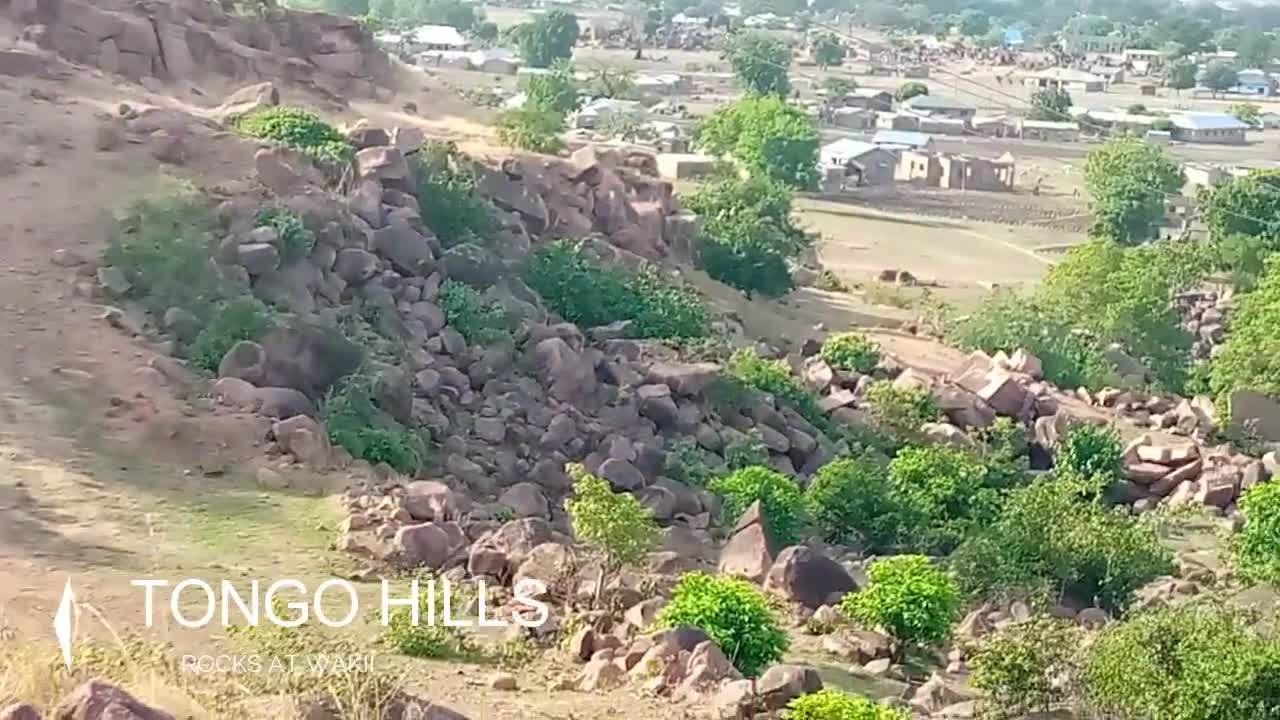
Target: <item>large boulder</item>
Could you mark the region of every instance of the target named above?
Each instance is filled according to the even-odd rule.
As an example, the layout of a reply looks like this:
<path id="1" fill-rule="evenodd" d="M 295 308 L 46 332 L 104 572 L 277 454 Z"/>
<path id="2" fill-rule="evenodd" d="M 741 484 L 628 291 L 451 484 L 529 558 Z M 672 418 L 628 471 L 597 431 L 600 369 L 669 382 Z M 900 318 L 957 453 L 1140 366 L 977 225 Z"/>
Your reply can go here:
<path id="1" fill-rule="evenodd" d="M 593 363 L 574 349 L 561 337 L 549 337 L 538 342 L 534 351 L 539 377 L 551 396 L 563 402 L 574 404 L 581 404 L 595 391 L 597 381 Z"/>
<path id="2" fill-rule="evenodd" d="M 511 521 L 477 541 L 472 547 L 468 561 L 468 572 L 472 575 L 490 575 L 502 578 L 510 577 L 520 566 L 536 546 L 552 540 L 551 527 L 546 520 L 539 518 L 525 518 Z"/>
<path id="3" fill-rule="evenodd" d="M 446 250 L 440 257 L 439 264 L 448 278 L 463 282 L 479 290 L 485 290 L 494 284 L 502 270 L 502 266 L 498 258 L 490 251 L 478 245 L 470 243 L 464 243 Z"/>
<path id="4" fill-rule="evenodd" d="M 769 528 L 760 501 L 756 500 L 744 513 L 738 521 L 732 536 L 720 552 L 719 573 L 740 576 L 757 583 L 762 583 L 771 569 L 776 551 L 771 540 Z"/>
<path id="5" fill-rule="evenodd" d="M 769 572 L 764 585 L 765 589 L 778 592 L 789 600 L 815 610 L 825 604 L 836 604 L 845 593 L 857 589 L 855 581 L 842 566 L 819 552 L 805 546 L 793 546 L 785 549 L 780 553 Z"/>
<path id="6" fill-rule="evenodd" d="M 533 517 L 549 517 L 549 502 L 538 485 L 528 482 L 522 482 L 509 487 L 499 498 L 497 502 L 511 509 L 516 518 Z"/>
<path id="7" fill-rule="evenodd" d="M 471 510 L 471 503 L 465 494 L 456 492 L 442 482 L 429 480 L 411 482 L 406 487 L 401 502 L 402 507 L 416 520 L 441 522 L 459 519 Z"/>
<path id="8" fill-rule="evenodd" d="M 1232 391 L 1230 398 L 1231 423 L 1233 427 L 1251 430 L 1258 438 L 1270 442 L 1280 442 L 1280 403 L 1273 399 L 1257 391 L 1246 389 Z"/>
<path id="9" fill-rule="evenodd" d="M 92 679 L 78 686 L 53 709 L 51 716 L 54 720 L 174 720 L 172 715 L 144 704 L 122 689 L 103 679 Z"/>
<path id="10" fill-rule="evenodd" d="M 441 569 L 447 562 L 465 543 L 465 536 L 456 523 L 424 523 L 402 526 L 398 529 L 394 538 L 394 546 L 402 563 L 410 567 L 424 566 L 433 569 Z"/>
<path id="11" fill-rule="evenodd" d="M 296 389 L 313 398 L 321 398 L 329 387 L 358 368 L 362 358 L 361 348 L 352 343 L 335 330 L 318 324 L 302 323 L 272 331 L 260 341 L 267 357 L 262 384 Z"/>
<path id="12" fill-rule="evenodd" d="M 390 261 L 396 270 L 406 275 L 429 276 L 436 268 L 435 255 L 429 238 L 404 221 L 396 221 L 372 232 L 370 236 L 370 249 Z"/>

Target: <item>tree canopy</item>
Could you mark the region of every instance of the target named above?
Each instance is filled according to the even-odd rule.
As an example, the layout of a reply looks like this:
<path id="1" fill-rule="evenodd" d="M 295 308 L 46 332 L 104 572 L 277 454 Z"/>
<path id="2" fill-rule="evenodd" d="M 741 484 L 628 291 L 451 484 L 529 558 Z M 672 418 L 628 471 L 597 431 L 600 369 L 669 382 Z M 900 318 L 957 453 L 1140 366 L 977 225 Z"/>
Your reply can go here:
<path id="1" fill-rule="evenodd" d="M 566 59 L 572 57 L 572 50 L 580 35 L 580 28 L 576 15 L 559 9 L 555 9 L 537 16 L 532 21 L 513 27 L 509 34 L 517 46 L 521 55 L 532 68 L 549 68 L 557 59 Z"/>
<path id="2" fill-rule="evenodd" d="M 787 45 L 780 40 L 760 32 L 748 32 L 733 35 L 726 39 L 722 55 L 729 61 L 745 90 L 749 93 L 785 96 L 791 91 L 788 73 L 791 61 L 791 52 Z"/>
<path id="3" fill-rule="evenodd" d="M 749 95 L 721 108 L 705 119 L 698 128 L 698 144 L 712 154 L 734 158 L 750 171 L 760 173 L 793 188 L 807 189 L 816 183 L 819 137 L 813 122 L 805 112 L 775 95 Z"/>
<path id="4" fill-rule="evenodd" d="M 1166 195 L 1179 192 L 1184 180 L 1179 164 L 1160 148 L 1144 140 L 1130 137 L 1116 137 L 1089 153 L 1085 169 L 1085 179 L 1095 217 L 1091 236 L 1109 238 L 1122 243 L 1138 243 L 1152 238 L 1164 216 Z"/>

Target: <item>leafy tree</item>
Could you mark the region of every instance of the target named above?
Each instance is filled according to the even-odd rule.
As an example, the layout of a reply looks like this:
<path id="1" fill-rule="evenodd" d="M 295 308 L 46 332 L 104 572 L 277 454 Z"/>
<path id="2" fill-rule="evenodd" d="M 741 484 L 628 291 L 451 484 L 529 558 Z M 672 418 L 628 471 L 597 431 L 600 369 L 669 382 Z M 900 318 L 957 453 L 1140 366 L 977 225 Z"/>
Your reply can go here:
<path id="1" fill-rule="evenodd" d="M 498 139 L 509 147 L 540 153 L 555 153 L 563 147 L 563 141 L 560 136 L 565 130 L 565 119 L 563 114 L 534 105 L 505 111 L 496 118 Z"/>
<path id="2" fill-rule="evenodd" d="M 1128 137 L 1117 137 L 1090 152 L 1086 161 L 1085 174 L 1086 187 L 1091 195 L 1095 222 L 1090 234 L 1095 237 L 1108 237 L 1123 243 L 1136 243 L 1150 239 L 1165 213 L 1165 195 L 1179 192 L 1184 180 L 1180 165 L 1159 147 L 1140 139 Z"/>
<path id="3" fill-rule="evenodd" d="M 766 518 L 774 540 L 781 545 L 791 545 L 797 543 L 804 520 L 804 505 L 801 490 L 794 480 L 767 467 L 752 466 L 737 470 L 729 474 L 713 479 L 707 488 L 723 498 L 722 512 L 726 522 L 732 524 L 757 500 L 761 502 L 761 508 Z"/>
<path id="4" fill-rule="evenodd" d="M 500 35 L 499 29 L 496 23 L 488 21 L 484 21 L 477 24 L 473 29 L 471 33 L 475 39 L 487 45 L 496 42 Z"/>
<path id="5" fill-rule="evenodd" d="M 905 710 L 878 704 L 862 696 L 849 694 L 835 689 L 827 688 L 814 693 L 805 694 L 791 700 L 784 711 L 782 716 L 784 720 L 909 720 L 909 714 Z"/>
<path id="6" fill-rule="evenodd" d="M 570 518 L 575 537 L 603 555 L 603 570 L 597 581 L 594 597 L 598 600 L 607 578 L 625 567 L 640 561 L 658 542 L 658 530 L 650 510 L 633 495 L 626 492 L 614 493 L 607 481 L 590 474 L 581 465 L 571 464 L 565 469 L 573 482 L 573 496 L 566 500 L 565 506 Z"/>
<path id="7" fill-rule="evenodd" d="M 813 58 L 820 68 L 824 69 L 841 64 L 846 56 L 847 52 L 843 44 L 836 38 L 829 34 L 821 34 L 814 38 L 812 52 Z"/>
<path id="8" fill-rule="evenodd" d="M 1060 122 L 1069 117 L 1068 112 L 1073 105 L 1073 101 L 1069 93 L 1065 89 L 1049 87 L 1033 92 L 1031 96 L 1032 111 L 1029 115 L 1030 119 Z"/>
<path id="9" fill-rule="evenodd" d="M 830 97 L 840 97 L 845 95 L 857 88 L 856 82 L 850 79 L 841 77 L 830 76 L 823 79 L 823 88 Z"/>
<path id="10" fill-rule="evenodd" d="M 517 26 L 510 31 L 510 36 L 517 46 L 521 55 L 530 66 L 536 68 L 548 68 L 558 59 L 569 59 L 572 55 L 572 50 L 580 35 L 580 28 L 576 15 L 559 9 L 553 9 L 537 16 L 532 21 Z"/>
<path id="11" fill-rule="evenodd" d="M 565 115 L 577 109 L 581 103 L 572 65 L 567 60 L 561 59 L 553 62 L 548 72 L 528 75 L 522 82 L 522 89 L 526 96 L 525 107 L 547 110 Z"/>
<path id="12" fill-rule="evenodd" d="M 1232 271 L 1238 286 L 1251 287 L 1263 270 L 1263 262 L 1268 255 L 1280 249 L 1280 220 L 1272 220 L 1280 216 L 1280 173 L 1261 171 L 1242 177 L 1234 178 L 1216 187 L 1203 190 L 1198 198 L 1202 218 L 1208 228 L 1217 250 L 1217 268 Z"/>
<path id="13" fill-rule="evenodd" d="M 1101 714 L 1121 720 L 1145 720 L 1155 718 L 1246 720 L 1274 717 L 1280 712 L 1280 647 L 1251 628 L 1249 614 L 1236 607 L 1205 602 L 1151 610 L 1105 628 L 1087 656 L 1082 674 L 1088 704 Z"/>
<path id="14" fill-rule="evenodd" d="M 1091 423 L 1079 423 L 1070 428 L 1056 450 L 1054 460 L 1059 476 L 1080 482 L 1092 497 L 1098 497 L 1110 486 L 1122 478 L 1122 448 L 1119 433 L 1110 427 Z"/>
<path id="15" fill-rule="evenodd" d="M 829 542 L 852 542 L 860 539 L 873 551 L 883 551 L 894 546 L 898 539 L 902 507 L 888 476 L 887 468 L 883 462 L 869 456 L 858 458 L 841 458 L 824 465 L 814 476 L 804 494 L 808 514 Z"/>
<path id="16" fill-rule="evenodd" d="M 1179 91 L 1194 88 L 1196 83 L 1197 69 L 1195 63 L 1185 62 L 1180 62 L 1172 64 L 1168 71 L 1166 82 L 1169 88 Z"/>
<path id="17" fill-rule="evenodd" d="M 657 616 L 656 624 L 660 627 L 673 627 L 689 625 L 702 629 L 721 649 L 739 672 L 750 678 L 755 678 L 770 664 L 781 658 L 789 644 L 787 634 L 772 611 L 765 596 L 747 581 L 726 577 L 719 577 L 700 572 L 691 572 L 683 575 L 675 587 L 670 601 Z"/>
<path id="18" fill-rule="evenodd" d="M 820 350 L 820 357 L 831 367 L 841 370 L 866 374 L 871 372 L 880 360 L 879 347 L 862 333 L 854 332 L 846 332 L 830 335 L 824 341 Z"/>
<path id="19" fill-rule="evenodd" d="M 1074 673 L 1077 649 L 1080 643 L 1079 631 L 1069 622 L 1046 616 L 1037 616 L 1026 622 L 1010 624 L 981 639 L 968 657 L 972 686 L 983 691 L 985 696 L 980 700 L 981 717 L 996 720 L 1011 720 L 1036 711 L 1047 713 L 1054 706 L 1069 699 L 1069 693 L 1060 677 Z"/>
<path id="20" fill-rule="evenodd" d="M 860 9 L 861 19 L 864 24 L 873 28 L 902 28 L 908 26 L 908 18 L 901 6 L 895 4 L 880 2 L 872 2 L 862 5 Z"/>
<path id="21" fill-rule="evenodd" d="M 865 589 L 844 595 L 840 607 L 844 613 L 859 623 L 882 628 L 894 638 L 897 644 L 896 655 L 901 657 L 907 646 L 919 644 L 940 644 L 946 640 L 961 608 L 961 597 L 954 580 L 949 573 L 935 565 L 924 555 L 903 555 L 878 559 L 872 562 L 868 570 L 869 585 Z"/>
<path id="22" fill-rule="evenodd" d="M 1231 331 L 1210 362 L 1210 386 L 1218 401 L 1227 406 L 1231 392 L 1238 389 L 1252 389 L 1275 397 L 1280 395 L 1280 255 L 1272 255 L 1265 260 L 1263 273 L 1256 289 L 1244 296 L 1232 315 Z"/>
<path id="23" fill-rule="evenodd" d="M 1246 31 L 1236 47 L 1239 62 L 1246 68 L 1266 68 L 1271 62 L 1275 53 L 1275 42 L 1272 37 L 1256 29 L 1251 29 Z"/>
<path id="24" fill-rule="evenodd" d="M 1118 611 L 1128 606 L 1136 589 L 1172 569 L 1171 555 L 1160 543 L 1152 527 L 1139 523 L 1124 511 L 1107 509 L 1099 501 L 1082 498 L 1074 485 L 1043 476 L 1009 493 L 995 522 L 970 536 L 952 556 L 950 561 L 965 591 L 979 595 L 1001 595 L 1046 589 L 1055 596 L 1067 592 L 1086 602 L 1096 601 L 1104 608 Z"/>
<path id="25" fill-rule="evenodd" d="M 751 171 L 765 175 L 792 188 L 805 189 L 816 184 L 819 136 L 811 118 L 802 110 L 775 96 L 748 95 L 717 110 L 699 125 L 697 135 L 699 145 L 715 155 L 733 157 Z"/>
<path id="26" fill-rule="evenodd" d="M 929 94 L 929 89 L 927 85 L 921 82 L 915 81 L 909 81 L 902 84 L 895 92 L 894 97 L 897 102 L 901 103 L 917 96 Z"/>
<path id="27" fill-rule="evenodd" d="M 892 381 L 882 380 L 872 383 L 867 389 L 866 398 L 870 408 L 870 415 L 876 426 L 900 438 L 914 440 L 918 438 L 920 429 L 923 424 L 937 420 L 940 411 L 932 396 L 927 390 L 919 388 L 903 388 L 895 387 Z"/>
<path id="28" fill-rule="evenodd" d="M 811 244 L 812 240 L 791 218 L 791 193 L 783 184 L 758 175 L 747 178 L 724 177 L 703 186 L 685 199 L 684 206 L 703 217 L 703 230 L 695 245 L 695 263 L 712 277 L 746 292 L 750 296 L 756 293 L 772 296 L 788 293 L 792 286 L 787 260 L 795 257 Z"/>
<path id="29" fill-rule="evenodd" d="M 596 63 L 588 69 L 589 76 L 586 82 L 586 86 L 590 94 L 597 97 L 614 98 L 623 98 L 630 97 L 635 89 L 635 72 L 631 69 L 603 63 Z"/>
<path id="30" fill-rule="evenodd" d="M 1241 121 L 1255 128 L 1259 126 L 1261 122 L 1260 117 L 1262 113 L 1261 107 L 1253 103 L 1236 103 L 1229 107 L 1228 112 Z"/>
<path id="31" fill-rule="evenodd" d="M 1280 584 L 1280 484 L 1266 483 L 1252 486 L 1240 499 L 1240 508 L 1244 514 L 1246 522 L 1241 532 L 1232 537 L 1230 545 L 1235 565 L 1241 575 L 1251 581 Z"/>
<path id="32" fill-rule="evenodd" d="M 959 17 L 958 28 L 961 35 L 972 38 L 980 37 L 988 33 L 991 28 L 991 17 L 984 12 L 973 8 L 963 10 Z"/>
<path id="33" fill-rule="evenodd" d="M 1000 497 L 994 488 L 988 487 L 986 468 L 969 450 L 948 445 L 907 446 L 900 451 L 889 464 L 889 479 L 895 490 L 896 501 L 904 508 L 902 518 L 904 540 L 909 546 L 927 552 L 948 552 L 956 547 L 973 528 L 987 525 L 997 516 Z"/>
<path id="34" fill-rule="evenodd" d="M 1206 66 L 1200 77 L 1201 84 L 1213 91 L 1214 95 L 1228 90 L 1238 85 L 1238 73 L 1234 66 L 1229 63 L 1221 61 L 1213 61 Z"/>
<path id="35" fill-rule="evenodd" d="M 747 32 L 729 36 L 722 50 L 723 57 L 729 62 L 747 93 L 786 96 L 790 91 L 788 72 L 791 60 L 791 51 L 784 42 L 762 32 Z"/>

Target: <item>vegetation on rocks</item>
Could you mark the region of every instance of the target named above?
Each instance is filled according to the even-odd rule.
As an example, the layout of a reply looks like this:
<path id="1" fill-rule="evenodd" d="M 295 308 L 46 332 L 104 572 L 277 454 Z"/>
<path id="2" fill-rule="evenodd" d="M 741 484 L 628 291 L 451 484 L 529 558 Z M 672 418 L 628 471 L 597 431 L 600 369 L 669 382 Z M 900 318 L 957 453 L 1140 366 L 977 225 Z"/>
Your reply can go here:
<path id="1" fill-rule="evenodd" d="M 481 346 L 496 344 L 510 339 L 512 325 L 510 316 L 497 304 L 487 300 L 476 290 L 467 284 L 453 280 L 446 280 L 440 287 L 439 304 L 448 325 L 459 332 L 469 344 Z"/>
<path id="2" fill-rule="evenodd" d="M 705 185 L 684 199 L 686 207 L 702 216 L 704 223 L 701 235 L 695 243 L 695 263 L 712 277 L 745 292 L 749 297 L 757 293 L 768 296 L 778 296 L 790 291 L 792 282 L 787 263 L 811 244 L 812 238 L 795 224 L 791 216 L 791 193 L 781 184 L 759 175 L 748 178 L 723 177 Z"/>
<path id="3" fill-rule="evenodd" d="M 860 332 L 845 332 L 832 335 L 825 339 L 821 347 L 820 356 L 829 365 L 835 369 L 866 374 L 875 368 L 880 358 L 879 347 Z"/>
<path id="4" fill-rule="evenodd" d="M 1275 584 L 1280 584 L 1280 483 L 1263 483 L 1248 489 L 1239 501 L 1239 506 L 1245 517 L 1245 524 L 1242 530 L 1231 539 L 1230 546 L 1235 567 L 1242 576 L 1251 581 Z"/>
<path id="5" fill-rule="evenodd" d="M 898 537 L 898 522 L 901 506 L 890 483 L 886 466 L 875 458 L 866 456 L 858 458 L 840 458 L 819 469 L 805 490 L 804 497 L 809 516 L 827 541 L 850 543 L 861 540 L 870 551 L 877 551 L 892 547 Z"/>
<path id="6" fill-rule="evenodd" d="M 761 466 L 749 466 L 715 478 L 708 484 L 708 489 L 723 497 L 722 511 L 725 523 L 731 525 L 745 512 L 752 503 L 759 501 L 774 540 L 784 546 L 795 544 L 800 538 L 800 533 L 805 523 L 803 494 L 794 480 L 770 468 Z"/>
<path id="7" fill-rule="evenodd" d="M 816 396 L 791 371 L 785 360 L 769 360 L 761 357 L 752 348 L 744 348 L 734 352 L 725 367 L 725 372 L 743 386 L 772 396 L 778 401 L 790 407 L 808 421 L 820 429 L 828 426 L 828 421 L 818 404 Z"/>
<path id="8" fill-rule="evenodd" d="M 1154 578 L 1172 572 L 1171 554 L 1159 544 L 1154 528 L 1119 509 L 1108 509 L 1096 500 L 1082 498 L 1076 485 L 1045 476 L 1009 493 L 995 522 L 974 532 L 949 559 L 964 590 L 982 596 L 1001 596 L 1045 590 L 1057 597 L 1066 591 L 1086 602 L 1096 602 L 1102 607 L 1115 610 L 1127 607 L 1137 589 Z"/>
<path id="9" fill-rule="evenodd" d="M 634 273 L 606 266 L 588 256 L 581 245 L 568 240 L 560 240 L 537 249 L 525 273 L 526 283 L 540 295 L 548 307 L 567 321 L 589 328 L 621 321 L 631 321 L 631 332 L 636 337 L 669 340 L 702 338 L 710 334 L 710 319 L 703 301 L 692 288 L 664 277 L 657 268 L 647 266 Z"/>
<path id="10" fill-rule="evenodd" d="M 1231 331 L 1210 362 L 1210 388 L 1217 399 L 1227 407 L 1231 391 L 1248 388 L 1273 396 L 1280 396 L 1280 357 L 1273 349 L 1280 346 L 1280 256 L 1273 256 L 1266 261 L 1265 269 L 1257 288 L 1243 297 L 1232 315 Z"/>
<path id="11" fill-rule="evenodd" d="M 1055 451 L 1054 457 L 1056 473 L 1063 480 L 1077 483 L 1090 497 L 1100 497 L 1111 485 L 1122 478 L 1122 454 L 1123 450 L 1118 432 L 1111 427 L 1089 423 L 1079 423 L 1070 428 Z"/>
<path id="12" fill-rule="evenodd" d="M 216 373 L 224 356 L 239 341 L 260 339 L 273 325 L 273 314 L 264 304 L 251 296 L 245 296 L 219 304 L 209 321 L 195 336 L 187 353 L 189 359 L 195 366 L 212 373 Z"/>
<path id="13" fill-rule="evenodd" d="M 275 230 L 277 235 L 277 247 L 282 265 L 303 259 L 310 255 L 315 245 L 315 234 L 306 228 L 301 218 L 286 208 L 278 206 L 268 206 L 259 210 L 255 218 L 255 227 L 269 227 Z"/>
<path id="14" fill-rule="evenodd" d="M 565 503 L 575 537 L 597 551 L 602 557 L 603 565 L 595 593 L 597 600 L 607 580 L 622 569 L 641 560 L 657 543 L 658 531 L 651 512 L 631 493 L 613 491 L 608 482 L 587 472 L 582 465 L 569 465 L 566 470 L 573 482 L 573 495 Z"/>
<path id="15" fill-rule="evenodd" d="M 940 413 L 936 402 L 928 391 L 922 388 L 897 388 L 892 381 L 882 380 L 871 383 L 867 388 L 866 396 L 870 409 L 870 416 L 877 427 L 891 434 L 901 442 L 918 438 L 920 428 L 923 424 L 937 420 Z"/>
<path id="16" fill-rule="evenodd" d="M 863 590 L 845 594 L 840 608 L 849 617 L 859 623 L 874 628 L 882 628 L 891 635 L 898 644 L 897 653 L 900 658 L 907 647 L 919 644 L 929 645 L 942 643 L 948 638 L 961 608 L 961 596 L 954 580 L 947 571 L 934 564 L 924 555 L 902 555 L 874 560 L 868 570 L 869 585 Z"/>
<path id="17" fill-rule="evenodd" d="M 410 158 L 414 181 L 414 192 L 424 221 L 439 239 L 443 247 L 448 248 L 467 242 L 486 242 L 497 225 L 491 205 L 476 192 L 477 180 L 466 159 L 461 156 L 452 144 L 430 142 Z"/>
<path id="18" fill-rule="evenodd" d="M 338 164 L 349 162 L 354 150 L 340 131 L 313 112 L 302 108 L 280 106 L 255 109 L 237 117 L 232 122 L 232 126 L 238 131 L 248 136 L 276 142 L 304 153 L 318 160 Z"/>
<path id="19" fill-rule="evenodd" d="M 691 571 L 682 576 L 673 591 L 670 601 L 659 614 L 656 623 L 660 627 L 674 627 L 688 625 L 700 628 L 717 644 L 737 670 L 747 677 L 756 677 L 768 666 L 780 659 L 789 645 L 789 638 L 771 609 L 768 600 L 755 586 L 744 580 Z"/>
<path id="20" fill-rule="evenodd" d="M 449 584 L 435 582 L 430 578 L 416 579 L 418 602 L 416 606 L 400 606 L 390 609 L 380 637 L 381 643 L 398 654 L 420 658 L 444 658 L 467 657 L 475 654 L 475 648 L 460 628 L 445 624 L 445 617 L 457 619 L 462 613 L 465 601 Z"/>
<path id="21" fill-rule="evenodd" d="M 425 456 L 424 442 L 415 432 L 395 420 L 377 406 L 377 379 L 370 371 L 360 371 L 348 377 L 331 389 L 324 401 L 321 413 L 332 443 L 347 450 L 353 458 L 364 459 L 372 464 L 385 463 L 401 472 L 412 474 L 418 470 Z"/>
<path id="22" fill-rule="evenodd" d="M 864 697 L 828 688 L 813 693 L 805 694 L 790 701 L 783 713 L 783 720 L 909 720 L 909 714 L 905 710 L 878 704 Z"/>
<path id="23" fill-rule="evenodd" d="M 947 445 L 907 446 L 897 454 L 888 466 L 889 479 L 894 491 L 894 502 L 898 503 L 902 540 L 910 547 L 932 553 L 945 553 L 955 548 L 972 530 L 987 525 L 998 513 L 1000 498 L 998 490 L 988 485 L 988 470 L 971 451 Z"/>
<path id="24" fill-rule="evenodd" d="M 1220 720 L 1255 720 L 1280 714 L 1280 645 L 1273 639 L 1262 636 L 1252 626 L 1253 616 L 1239 608 L 1204 602 L 1178 607 L 1154 609 L 1105 628 L 1084 663 L 1083 682 L 1090 706 L 1120 720 L 1146 720 L 1152 718 L 1212 718 Z"/>
<path id="25" fill-rule="evenodd" d="M 1006 625 L 978 641 L 968 656 L 967 662 L 971 671 L 971 684 L 986 693 L 980 702 L 981 717 L 993 720 L 1010 720 L 1023 717 L 1030 712 L 1047 712 L 1071 697 L 1070 677 L 1075 673 L 1081 638 L 1079 630 L 1070 622 L 1046 616 L 1037 616 L 1028 621 Z"/>

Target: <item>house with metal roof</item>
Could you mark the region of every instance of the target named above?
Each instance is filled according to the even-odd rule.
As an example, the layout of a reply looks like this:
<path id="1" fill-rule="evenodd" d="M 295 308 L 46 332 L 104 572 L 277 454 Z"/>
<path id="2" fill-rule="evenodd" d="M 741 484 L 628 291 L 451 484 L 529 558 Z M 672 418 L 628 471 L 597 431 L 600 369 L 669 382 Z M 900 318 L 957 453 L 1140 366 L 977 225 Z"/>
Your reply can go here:
<path id="1" fill-rule="evenodd" d="M 1184 142 L 1227 144 L 1242 144 L 1246 142 L 1246 131 L 1250 128 L 1247 124 L 1230 114 L 1209 112 L 1191 112 L 1170 113 L 1169 118 L 1173 126 L 1172 131 L 1172 139 Z"/>
<path id="2" fill-rule="evenodd" d="M 426 51 L 438 51 L 463 50 L 467 48 L 469 43 L 457 29 L 451 26 L 443 25 L 422 25 L 405 33 L 404 38 L 410 49 L 417 52 Z"/>
<path id="3" fill-rule="evenodd" d="M 819 153 L 821 168 L 842 167 L 846 178 L 853 177 L 857 179 L 856 185 L 874 185 L 893 183 L 897 161 L 897 157 L 894 151 L 872 143 L 843 138 L 822 146 Z"/>
<path id="4" fill-rule="evenodd" d="M 1237 72 L 1237 83 L 1232 89 L 1233 93 L 1261 96 L 1269 96 L 1275 93 L 1276 87 L 1276 81 L 1262 69 L 1245 69 Z"/>
<path id="5" fill-rule="evenodd" d="M 890 148 L 899 148 L 917 150 L 931 150 L 933 146 L 933 140 L 930 135 L 918 132 L 894 130 L 881 130 L 874 135 L 871 141 L 873 145 L 882 146 Z"/>
<path id="6" fill-rule="evenodd" d="M 972 118 L 978 110 L 973 106 L 941 96 L 923 95 L 917 95 L 901 103 L 902 109 L 921 115 L 966 121 Z"/>
<path id="7" fill-rule="evenodd" d="M 1069 68 L 1055 67 L 1027 74 L 1024 79 L 1024 85 L 1037 88 L 1055 88 L 1072 92 L 1104 92 L 1106 84 L 1106 79 L 1096 74 Z"/>

